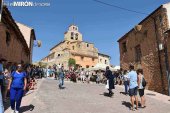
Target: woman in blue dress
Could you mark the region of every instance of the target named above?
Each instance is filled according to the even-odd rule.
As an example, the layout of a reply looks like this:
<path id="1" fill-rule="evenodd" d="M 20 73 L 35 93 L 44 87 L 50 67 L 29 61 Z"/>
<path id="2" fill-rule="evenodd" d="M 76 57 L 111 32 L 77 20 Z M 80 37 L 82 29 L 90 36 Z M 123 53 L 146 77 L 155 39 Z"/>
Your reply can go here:
<path id="1" fill-rule="evenodd" d="M 8 88 L 10 91 L 10 103 L 12 112 L 10 113 L 19 113 L 19 111 L 21 103 L 22 98 L 24 94 L 24 92 L 26 89 L 27 80 L 26 77 L 26 73 L 27 72 L 23 71 L 23 68 L 21 64 L 18 64 L 17 69 L 16 71 L 12 72 L 10 82 L 9 80 L 9 84 Z"/>

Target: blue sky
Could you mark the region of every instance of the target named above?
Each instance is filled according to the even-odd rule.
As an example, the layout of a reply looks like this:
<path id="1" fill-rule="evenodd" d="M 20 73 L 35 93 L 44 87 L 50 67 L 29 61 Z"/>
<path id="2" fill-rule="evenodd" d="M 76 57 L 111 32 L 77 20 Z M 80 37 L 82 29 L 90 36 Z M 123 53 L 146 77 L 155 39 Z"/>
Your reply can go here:
<path id="1" fill-rule="evenodd" d="M 147 16 L 145 15 L 137 14 L 108 6 L 95 2 L 92 0 L 34 0 L 31 1 L 43 2 L 50 2 L 50 7 L 9 7 L 10 10 L 14 19 L 17 21 L 32 27 L 35 29 L 37 39 L 42 41 L 42 48 L 34 48 L 33 61 L 37 61 L 48 55 L 50 48 L 64 39 L 64 33 L 67 29 L 69 25 L 73 23 L 73 17 L 75 22 L 78 26 L 80 31 L 83 35 L 84 42 L 85 41 L 93 42 L 100 52 L 110 55 L 112 57 L 111 62 L 114 65 L 119 65 L 120 61 L 119 60 L 119 48 L 117 40 L 137 24 L 144 18 Z M 170 2 L 170 0 L 99 0 L 101 1 L 122 7 L 129 9 L 146 13 L 150 13 L 162 4 Z M 27 0 L 28 2 L 32 0 Z M 9 0 L 7 1 L 13 1 Z M 19 0 L 14 0 L 17 1 Z"/>

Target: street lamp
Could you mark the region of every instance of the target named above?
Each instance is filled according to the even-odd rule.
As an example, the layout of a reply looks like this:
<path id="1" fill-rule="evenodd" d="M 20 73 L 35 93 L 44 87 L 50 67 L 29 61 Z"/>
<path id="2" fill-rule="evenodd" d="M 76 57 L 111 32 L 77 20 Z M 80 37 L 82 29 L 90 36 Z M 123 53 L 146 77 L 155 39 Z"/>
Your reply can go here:
<path id="1" fill-rule="evenodd" d="M 142 28 L 142 25 L 136 25 L 134 28 L 134 29 L 136 32 L 140 32 Z"/>
<path id="2" fill-rule="evenodd" d="M 33 46 L 36 47 L 41 47 L 42 46 L 42 42 L 39 40 L 37 40 L 34 44 Z"/>

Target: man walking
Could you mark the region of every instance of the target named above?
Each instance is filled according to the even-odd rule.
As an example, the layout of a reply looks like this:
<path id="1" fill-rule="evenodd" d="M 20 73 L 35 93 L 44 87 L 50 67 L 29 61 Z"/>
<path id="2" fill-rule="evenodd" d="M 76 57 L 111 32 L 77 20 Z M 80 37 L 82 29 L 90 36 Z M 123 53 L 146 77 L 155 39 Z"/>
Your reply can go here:
<path id="1" fill-rule="evenodd" d="M 131 102 L 132 108 L 131 106 L 131 110 L 135 111 L 134 106 L 134 101 L 136 101 L 136 110 L 138 110 L 138 102 L 137 91 L 138 87 L 137 80 L 137 74 L 135 70 L 134 71 L 134 67 L 135 66 L 131 65 L 129 67 L 130 72 L 128 73 L 129 85 L 129 94 Z"/>
<path id="2" fill-rule="evenodd" d="M 64 84 L 64 67 L 62 66 L 59 70 L 59 88 L 62 89 L 62 87 Z"/>
<path id="3" fill-rule="evenodd" d="M 114 77 L 110 69 L 109 70 L 109 66 L 106 67 L 105 77 L 107 78 L 109 87 L 108 89 L 109 91 L 109 96 L 112 96 L 114 93 L 113 94 L 112 89 L 115 89 L 114 82 Z"/>

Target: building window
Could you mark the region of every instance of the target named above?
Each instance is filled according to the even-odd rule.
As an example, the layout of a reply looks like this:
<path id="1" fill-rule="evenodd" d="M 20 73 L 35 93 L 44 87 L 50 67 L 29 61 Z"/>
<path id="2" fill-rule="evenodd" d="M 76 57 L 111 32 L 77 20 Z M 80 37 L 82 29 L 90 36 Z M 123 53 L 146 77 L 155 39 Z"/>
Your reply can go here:
<path id="1" fill-rule="evenodd" d="M 145 37 L 149 36 L 148 35 L 148 31 L 146 29 L 144 32 Z"/>
<path id="2" fill-rule="evenodd" d="M 89 44 L 87 44 L 87 47 L 89 47 Z"/>
<path id="3" fill-rule="evenodd" d="M 142 54 L 140 45 L 137 45 L 135 48 L 135 60 L 136 62 L 140 62 L 141 60 Z"/>
<path id="4" fill-rule="evenodd" d="M 76 33 L 75 38 L 77 41 L 78 39 L 78 33 Z"/>
<path id="5" fill-rule="evenodd" d="M 107 64 L 107 60 L 105 60 L 105 64 Z"/>
<path id="6" fill-rule="evenodd" d="M 72 47 L 73 51 L 75 48 L 73 45 Z"/>
<path id="7" fill-rule="evenodd" d="M 102 59 L 100 59 L 100 62 L 102 62 Z"/>
<path id="8" fill-rule="evenodd" d="M 81 60 L 84 60 L 84 57 L 81 57 Z"/>
<path id="9" fill-rule="evenodd" d="M 89 65 L 86 65 L 86 68 L 89 68 Z"/>
<path id="10" fill-rule="evenodd" d="M 159 21 L 161 25 L 163 24 L 163 20 L 161 15 L 157 18 L 159 18 Z"/>
<path id="11" fill-rule="evenodd" d="M 126 42 L 123 42 L 122 45 L 122 49 L 123 53 L 128 51 L 127 50 Z"/>
<path id="12" fill-rule="evenodd" d="M 7 46 L 9 46 L 11 38 L 10 33 L 8 32 L 6 32 L 6 42 Z"/>
<path id="13" fill-rule="evenodd" d="M 92 58 L 92 62 L 93 61 L 96 59 Z"/>
<path id="14" fill-rule="evenodd" d="M 74 39 L 74 34 L 75 33 L 71 32 L 71 39 Z"/>

